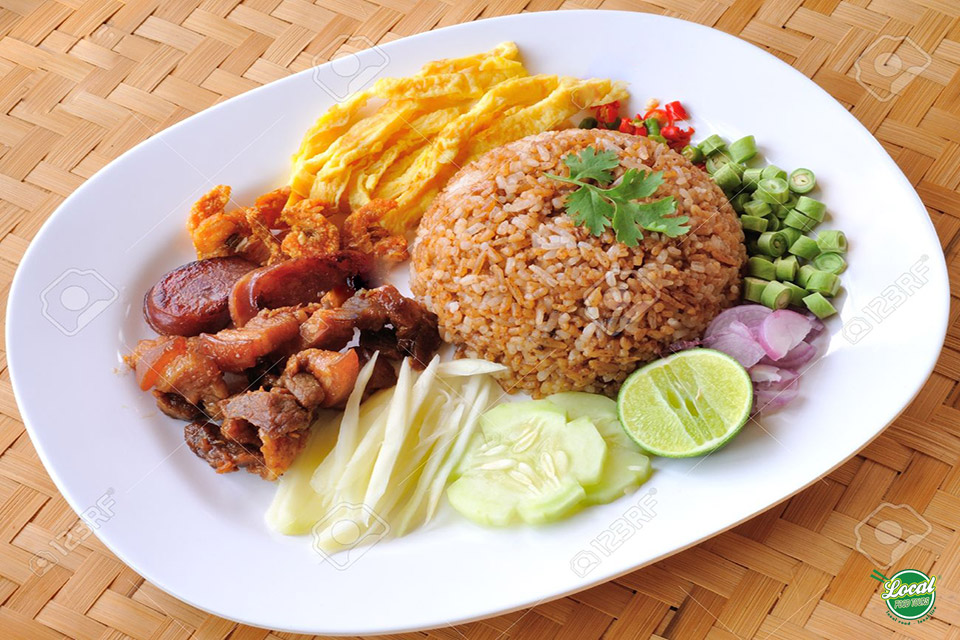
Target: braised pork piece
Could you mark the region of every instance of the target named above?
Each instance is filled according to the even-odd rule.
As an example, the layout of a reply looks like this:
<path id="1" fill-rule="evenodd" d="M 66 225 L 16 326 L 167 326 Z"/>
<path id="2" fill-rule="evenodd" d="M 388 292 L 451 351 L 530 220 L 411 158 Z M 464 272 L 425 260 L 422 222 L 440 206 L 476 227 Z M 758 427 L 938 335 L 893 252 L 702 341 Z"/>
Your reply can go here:
<path id="1" fill-rule="evenodd" d="M 172 418 L 190 421 L 183 432 L 189 448 L 220 474 L 243 469 L 272 481 L 285 471 L 303 447 L 316 409 L 342 408 L 354 386 L 360 367 L 376 352 L 380 353 L 367 392 L 394 385 L 397 376 L 391 362 L 409 356 L 422 367 L 441 345 L 435 316 L 389 285 L 356 291 L 366 274 L 370 259 L 352 250 L 321 258 L 300 258 L 242 272 L 229 292 L 229 324 L 219 330 L 188 335 L 166 335 L 141 341 L 125 361 L 134 369 L 140 389 L 154 393 L 159 409 Z M 187 319 L 181 323 L 170 310 L 182 309 L 194 317 L 214 305 L 175 299 L 179 292 L 212 291 L 223 286 L 189 279 L 220 278 L 217 269 L 207 269 L 200 260 L 190 270 L 180 271 L 173 280 L 182 282 L 181 288 L 165 287 L 165 309 L 173 319 L 152 327 L 185 333 L 185 327 L 210 326 Z M 359 330 L 361 349 L 346 348 Z"/>

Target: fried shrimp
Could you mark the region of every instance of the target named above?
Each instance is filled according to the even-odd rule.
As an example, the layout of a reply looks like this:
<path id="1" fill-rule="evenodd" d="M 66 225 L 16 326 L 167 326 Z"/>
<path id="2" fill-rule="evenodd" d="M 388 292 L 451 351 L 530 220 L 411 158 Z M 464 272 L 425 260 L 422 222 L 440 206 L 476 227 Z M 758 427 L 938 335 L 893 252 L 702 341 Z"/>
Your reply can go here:
<path id="1" fill-rule="evenodd" d="M 335 252 L 340 249 L 340 231 L 328 217 L 337 213 L 336 208 L 319 200 L 306 199 L 289 206 L 282 211 L 280 219 L 291 228 L 282 241 L 281 249 L 286 255 L 293 258 L 325 256 Z"/>
<path id="2" fill-rule="evenodd" d="M 229 186 L 219 185 L 199 199 L 192 207 L 187 224 L 199 259 L 233 256 L 239 256 L 260 264 L 272 263 L 285 259 L 280 243 L 273 232 L 289 192 L 288 188 L 277 189 L 258 198 L 254 206 L 227 211 L 231 190 Z"/>
<path id="3" fill-rule="evenodd" d="M 285 186 L 266 193 L 257 198 L 253 207 L 256 216 L 267 228 L 274 229 L 281 228 L 283 225 L 280 219 L 281 214 L 290 196 L 290 186 Z"/>
<path id="4" fill-rule="evenodd" d="M 347 216 L 343 223 L 342 238 L 344 248 L 352 249 L 371 254 L 391 262 L 400 262 L 408 258 L 406 238 L 398 235 L 391 235 L 390 231 L 380 224 L 384 216 L 398 207 L 394 200 L 374 199 Z"/>
<path id="5" fill-rule="evenodd" d="M 211 190 L 194 203 L 187 220 L 187 226 L 188 232 L 192 235 L 203 221 L 220 214 L 223 214 L 230 200 L 231 188 L 225 185 L 218 185 Z"/>

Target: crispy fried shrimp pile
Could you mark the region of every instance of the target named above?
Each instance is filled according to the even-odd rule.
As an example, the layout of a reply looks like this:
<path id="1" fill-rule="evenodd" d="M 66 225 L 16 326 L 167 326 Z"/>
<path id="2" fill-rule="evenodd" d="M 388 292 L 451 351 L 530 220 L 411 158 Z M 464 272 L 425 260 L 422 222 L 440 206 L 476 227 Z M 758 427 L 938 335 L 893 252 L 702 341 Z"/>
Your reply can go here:
<path id="1" fill-rule="evenodd" d="M 262 265 L 272 264 L 291 258 L 326 256 L 343 248 L 359 250 L 390 262 L 400 262 L 408 258 L 406 238 L 392 234 L 380 224 L 384 216 L 398 206 L 394 200 L 373 200 L 343 218 L 337 207 L 319 200 L 307 199 L 289 205 L 290 187 L 283 187 L 260 196 L 252 206 L 229 209 L 231 190 L 229 186 L 219 185 L 199 199 L 192 207 L 187 224 L 199 259 L 230 256 L 239 256 Z M 337 218 L 343 221 L 338 227 Z"/>

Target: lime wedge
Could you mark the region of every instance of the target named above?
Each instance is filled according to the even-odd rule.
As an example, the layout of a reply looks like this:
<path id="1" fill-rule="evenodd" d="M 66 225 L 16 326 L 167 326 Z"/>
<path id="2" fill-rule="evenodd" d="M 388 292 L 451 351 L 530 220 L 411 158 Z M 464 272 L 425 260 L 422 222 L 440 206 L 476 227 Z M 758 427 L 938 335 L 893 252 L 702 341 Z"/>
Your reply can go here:
<path id="1" fill-rule="evenodd" d="M 718 351 L 700 348 L 683 351 L 649 364 L 633 373 L 623 384 L 618 395 L 618 414 L 625 431 L 642 448 L 652 454 L 665 457 L 692 457 L 716 450 L 737 434 L 749 417 L 753 400 L 752 383 L 746 370 L 734 359 Z"/>

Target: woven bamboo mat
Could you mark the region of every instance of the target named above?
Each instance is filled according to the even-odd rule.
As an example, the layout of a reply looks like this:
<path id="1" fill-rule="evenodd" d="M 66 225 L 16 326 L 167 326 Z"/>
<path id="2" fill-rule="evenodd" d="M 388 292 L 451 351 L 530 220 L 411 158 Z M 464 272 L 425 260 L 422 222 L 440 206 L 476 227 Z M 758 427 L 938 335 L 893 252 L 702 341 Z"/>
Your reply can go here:
<path id="1" fill-rule="evenodd" d="M 88 177 L 125 150 L 159 130 L 217 102 L 310 66 L 321 52 L 337 50 L 347 33 L 377 43 L 464 21 L 522 11 L 576 8 L 630 9 L 676 16 L 711 25 L 764 47 L 806 74 L 847 106 L 882 143 L 917 188 L 940 235 L 952 275 L 959 275 L 957 239 L 960 235 L 960 0 L 577 0 L 315 0 L 208 0 L 202 3 L 143 0 L 3 0 L 0 11 L 0 303 L 4 305 L 15 267 L 44 219 Z M 911 407 L 880 438 L 826 479 L 738 528 L 660 563 L 572 597 L 486 621 L 409 637 L 460 638 L 804 638 L 960 638 L 960 329 L 954 322 L 935 372 Z M 92 536 L 77 535 L 81 524 L 47 477 L 20 422 L 2 349 L 0 354 L 0 638 L 293 638 L 286 634 L 245 627 L 208 615 L 161 592 L 115 558 Z M 934 618 L 908 628 L 886 616 L 870 571 L 904 549 L 906 553 L 894 566 L 932 571 L 940 577 Z M 71 549 L 46 571 L 37 570 L 34 554 L 54 540 Z M 882 69 L 883 54 L 895 48 L 902 66 Z M 867 532 L 874 542 L 861 553 L 858 535 Z M 887 522 L 879 537 L 872 527 Z"/>

